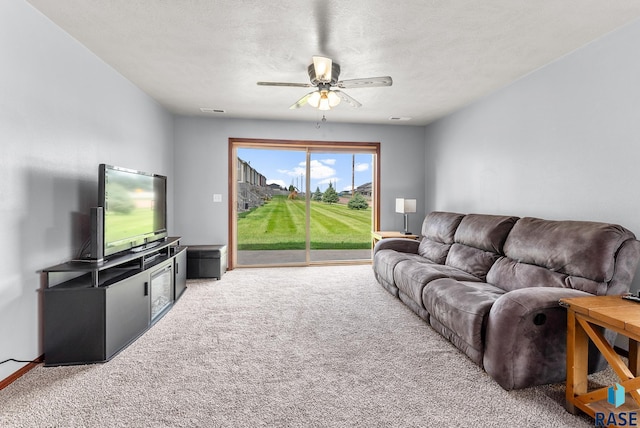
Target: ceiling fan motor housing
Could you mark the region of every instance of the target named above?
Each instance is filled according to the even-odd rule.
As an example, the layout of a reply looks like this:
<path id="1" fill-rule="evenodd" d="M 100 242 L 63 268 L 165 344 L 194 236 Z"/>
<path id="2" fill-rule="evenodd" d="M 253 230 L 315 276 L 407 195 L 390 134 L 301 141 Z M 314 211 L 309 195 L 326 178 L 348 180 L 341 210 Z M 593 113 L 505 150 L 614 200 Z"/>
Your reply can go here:
<path id="1" fill-rule="evenodd" d="M 340 66 L 338 63 L 332 62 L 331 75 L 331 82 L 323 82 L 317 78 L 315 68 L 313 63 L 308 66 L 308 73 L 310 78 L 311 84 L 315 86 L 321 83 L 328 83 L 332 86 L 336 84 L 339 78 L 340 70 Z"/>

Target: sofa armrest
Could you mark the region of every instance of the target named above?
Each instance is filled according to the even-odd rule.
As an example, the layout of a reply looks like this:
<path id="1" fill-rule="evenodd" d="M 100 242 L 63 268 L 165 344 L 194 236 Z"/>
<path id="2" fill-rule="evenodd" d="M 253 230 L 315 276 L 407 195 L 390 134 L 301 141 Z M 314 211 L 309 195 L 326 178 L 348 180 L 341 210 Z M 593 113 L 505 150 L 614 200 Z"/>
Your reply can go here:
<path id="1" fill-rule="evenodd" d="M 622 244 L 618 250 L 615 260 L 615 269 L 606 294 L 609 295 L 621 295 L 629 292 L 630 287 L 637 270 L 640 259 L 640 241 L 633 239 L 629 239 Z"/>
<path id="2" fill-rule="evenodd" d="M 510 291 L 497 299 L 490 310 L 486 329 L 485 350 L 483 360 L 484 369 L 506 390 L 523 388 L 535 385 L 559 382 L 566 380 L 566 350 L 567 310 L 559 305 L 559 299 L 572 297 L 593 296 L 588 293 L 572 289 L 545 287 L 532 287 Z M 591 351 L 590 356 L 590 372 L 594 371 L 593 367 L 598 363 L 599 355 Z"/>
<path id="3" fill-rule="evenodd" d="M 386 238 L 378 241 L 374 247 L 373 252 L 374 256 L 376 252 L 385 249 L 389 249 L 404 253 L 417 254 L 420 243 L 420 241 L 412 239 L 404 238 Z"/>

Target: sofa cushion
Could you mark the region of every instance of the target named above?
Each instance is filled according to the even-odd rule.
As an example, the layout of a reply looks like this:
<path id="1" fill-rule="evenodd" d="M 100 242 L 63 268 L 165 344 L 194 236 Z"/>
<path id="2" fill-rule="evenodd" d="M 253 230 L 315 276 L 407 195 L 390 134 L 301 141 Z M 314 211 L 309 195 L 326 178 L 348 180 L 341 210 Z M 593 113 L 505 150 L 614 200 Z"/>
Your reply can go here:
<path id="1" fill-rule="evenodd" d="M 519 217 L 476 214 L 468 214 L 463 218 L 455 232 L 454 241 L 471 247 L 499 254 L 503 254 L 503 246 L 509 233 L 517 221 Z"/>
<path id="2" fill-rule="evenodd" d="M 522 218 L 515 225 L 511 231 L 505 243 L 504 248 L 505 255 L 514 260 L 525 263 L 541 266 L 556 272 L 590 279 L 597 282 L 609 282 L 614 274 L 615 256 L 622 243 L 629 239 L 635 239 L 634 234 L 619 225 L 581 221 L 553 221 L 534 218 Z"/>
<path id="3" fill-rule="evenodd" d="M 389 285 L 395 285 L 393 275 L 394 277 L 394 269 L 398 263 L 409 258 L 409 254 L 387 249 L 377 251 L 374 255 L 374 259 L 373 266 L 378 280 L 382 279 Z"/>
<path id="4" fill-rule="evenodd" d="M 421 256 L 435 263 L 440 264 L 444 264 L 446 260 L 447 256 L 452 244 L 446 244 L 434 241 L 427 238 L 422 238 L 418 251 Z"/>
<path id="5" fill-rule="evenodd" d="M 603 295 L 607 294 L 608 286 L 606 282 L 598 282 L 585 278 L 552 271 L 544 267 L 518 262 L 507 257 L 502 257 L 494 264 L 487 275 L 486 281 L 506 291 L 510 291 L 520 289 L 532 287 L 549 287 L 570 288 L 586 292 L 597 295 Z"/>
<path id="6" fill-rule="evenodd" d="M 451 247 L 446 259 L 446 265 L 465 271 L 484 281 L 486 278 L 487 273 L 495 262 L 501 256 L 492 252 L 486 251 L 456 243 L 451 246 Z"/>
<path id="7" fill-rule="evenodd" d="M 431 212 L 424 219 L 421 231 L 422 237 L 418 251 L 420 255 L 438 264 L 444 264 L 450 247 L 453 243 L 456 230 L 464 217 L 463 214 L 444 212 Z"/>
<path id="8" fill-rule="evenodd" d="M 475 362 L 481 366 L 484 350 L 484 339 L 488 315 L 494 302 L 506 292 L 487 283 L 460 281 L 447 278 L 432 281 L 424 287 L 422 294 L 424 307 L 429 313 L 432 326 L 451 341 L 454 345 L 463 351 Z"/>
<path id="9" fill-rule="evenodd" d="M 452 278 L 467 281 L 479 281 L 479 279 L 468 273 L 452 267 L 426 262 L 418 262 L 414 259 L 400 261 L 394 270 L 394 281 L 397 288 L 416 302 L 421 307 L 423 307 L 422 291 L 426 284 L 436 279 L 443 278 Z"/>
<path id="10" fill-rule="evenodd" d="M 484 281 L 489 270 L 502 252 L 504 243 L 509 232 L 517 221 L 517 217 L 475 214 L 469 214 L 462 219 L 454 235 L 454 243 L 448 252 L 445 264 L 465 271 Z"/>

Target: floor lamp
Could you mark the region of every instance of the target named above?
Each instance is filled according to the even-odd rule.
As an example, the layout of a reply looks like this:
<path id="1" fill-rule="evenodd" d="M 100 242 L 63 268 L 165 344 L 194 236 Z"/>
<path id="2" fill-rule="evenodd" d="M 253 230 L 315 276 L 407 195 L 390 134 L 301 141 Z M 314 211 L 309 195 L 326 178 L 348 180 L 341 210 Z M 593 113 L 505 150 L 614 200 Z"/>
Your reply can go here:
<path id="1" fill-rule="evenodd" d="M 408 231 L 408 213 L 416 213 L 416 199 L 396 198 L 396 212 L 399 213 L 404 214 L 404 234 L 408 235 L 412 234 Z"/>

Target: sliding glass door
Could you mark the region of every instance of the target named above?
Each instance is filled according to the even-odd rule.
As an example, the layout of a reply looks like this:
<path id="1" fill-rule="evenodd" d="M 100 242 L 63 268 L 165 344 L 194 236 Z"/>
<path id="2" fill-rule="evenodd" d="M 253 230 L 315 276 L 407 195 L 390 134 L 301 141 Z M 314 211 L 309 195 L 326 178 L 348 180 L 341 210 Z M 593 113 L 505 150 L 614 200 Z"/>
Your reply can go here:
<path id="1" fill-rule="evenodd" d="M 266 147 L 237 147 L 238 173 L 236 183 L 237 213 L 234 217 L 236 224 L 236 250 L 238 266 L 295 264 L 306 262 L 306 207 L 304 199 L 304 165 L 307 153 L 303 150 L 288 150 Z"/>
<path id="2" fill-rule="evenodd" d="M 310 261 L 371 260 L 371 233 L 373 226 L 372 191 L 373 183 L 372 168 L 374 155 L 369 153 L 337 152 L 332 149 L 318 148 L 309 152 L 309 171 L 311 195 L 309 215 L 310 233 Z"/>
<path id="3" fill-rule="evenodd" d="M 233 267 L 298 265 L 341 262 L 369 262 L 371 258 L 371 232 L 377 223 L 377 167 L 379 143 L 367 143 L 285 142 L 268 140 L 232 140 L 230 142 L 230 216 L 230 263 Z"/>

